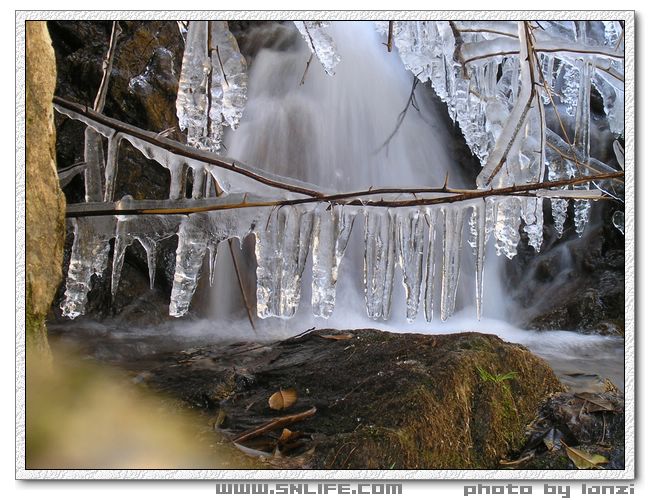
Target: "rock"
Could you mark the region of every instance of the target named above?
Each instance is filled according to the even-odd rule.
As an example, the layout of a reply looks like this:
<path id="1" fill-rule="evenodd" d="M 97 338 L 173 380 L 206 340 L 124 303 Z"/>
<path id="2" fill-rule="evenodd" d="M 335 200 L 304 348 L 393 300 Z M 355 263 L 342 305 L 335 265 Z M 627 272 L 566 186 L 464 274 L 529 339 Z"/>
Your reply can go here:
<path id="1" fill-rule="evenodd" d="M 54 54 L 45 22 L 26 21 L 26 32 L 26 200 L 25 224 L 28 229 L 26 233 L 26 339 L 27 347 L 40 352 L 49 352 L 46 335 L 45 319 L 62 276 L 61 269 L 65 228 L 65 199 L 59 186 L 55 160 L 55 134 L 52 101 L 56 79 L 56 70 Z"/>
<path id="2" fill-rule="evenodd" d="M 219 431 L 233 437 L 267 423 L 275 418 L 298 414 L 316 407 L 316 414 L 293 424 L 283 425 L 239 445 L 263 453 L 274 453 L 276 446 L 282 459 L 276 466 L 287 467 L 295 459 L 309 457 L 304 467 L 335 469 L 406 469 L 495 468 L 502 457 L 521 448 L 525 441 L 525 425 L 534 418 L 539 403 L 549 394 L 563 389 L 549 366 L 520 345 L 506 343 L 495 336 L 476 333 L 445 335 L 400 334 L 371 330 L 344 331 L 320 330 L 269 345 L 214 345 L 166 355 L 157 367 L 150 368 L 147 386 L 179 398 L 215 417 L 219 416 Z M 296 403 L 282 411 L 272 410 L 268 404 L 269 396 L 282 389 L 296 389 L 298 396 Z M 278 440 L 284 426 L 295 433 L 291 446 Z"/>

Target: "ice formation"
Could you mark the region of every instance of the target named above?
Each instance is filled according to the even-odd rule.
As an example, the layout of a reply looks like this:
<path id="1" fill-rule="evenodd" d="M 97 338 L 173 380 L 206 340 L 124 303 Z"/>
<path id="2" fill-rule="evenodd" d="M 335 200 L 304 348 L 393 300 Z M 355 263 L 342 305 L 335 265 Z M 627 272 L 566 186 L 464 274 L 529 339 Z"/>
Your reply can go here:
<path id="1" fill-rule="evenodd" d="M 188 27 L 176 106 L 180 129 L 186 131 L 188 144 L 198 148 L 216 152 L 221 149 L 224 126 L 237 127 L 246 102 L 247 76 L 247 66 L 245 58 L 241 54 L 236 40 L 230 32 L 226 21 L 191 21 Z"/>
<path id="2" fill-rule="evenodd" d="M 334 43 L 331 37 L 327 32 L 327 28 L 330 23 L 326 21 L 294 21 L 295 25 L 307 43 L 312 53 L 317 57 L 327 74 L 333 75 L 335 66 L 339 63 L 341 58 L 338 54 Z"/>
<path id="3" fill-rule="evenodd" d="M 590 156 L 591 119 L 590 96 L 593 88 L 600 94 L 611 133 L 623 135 L 624 97 L 623 59 L 624 47 L 622 24 L 617 21 L 542 21 L 531 23 L 502 21 L 393 21 L 392 32 L 394 44 L 405 67 L 423 82 L 429 81 L 437 94 L 447 105 L 450 117 L 458 123 L 470 148 L 484 166 L 477 179 L 478 187 L 499 187 L 547 180 L 559 180 L 587 174 L 610 172 L 613 168 Z M 538 217 L 532 217 L 533 211 L 539 214 L 540 208 L 529 205 L 522 212 L 532 246 L 539 248 L 540 239 Z M 583 232 L 589 217 L 589 201 L 574 200 L 575 226 L 579 235 Z M 567 200 L 555 199 L 552 203 L 557 230 L 562 233 L 568 205 Z M 609 183 L 600 183 L 596 188 L 619 199 Z M 376 22 L 379 33 L 387 37 L 389 22 Z M 502 230 L 503 253 L 511 252 Z M 590 189 L 588 184 L 578 184 L 569 189 Z M 560 113 L 565 116 L 563 125 L 556 122 Z"/>
<path id="4" fill-rule="evenodd" d="M 80 216 L 71 220 L 74 239 L 62 310 L 71 319 L 83 313 L 94 275 L 101 276 L 111 266 L 112 292 L 117 294 L 126 247 L 138 241 L 146 251 L 151 287 L 154 282 L 158 244 L 176 234 L 178 242 L 169 312 L 173 317 L 187 315 L 207 257 L 210 283 L 214 282 L 216 254 L 221 241 L 255 235 L 257 316 L 291 318 L 301 302 L 301 281 L 311 252 L 311 305 L 314 316 L 329 318 L 335 307 L 338 273 L 355 223 L 364 225 L 363 277 L 366 309 L 370 319 L 390 319 L 396 269 L 399 264 L 406 297 L 406 317 L 411 322 L 421 314 L 430 322 L 437 313 L 444 321 L 454 312 L 459 277 L 465 245 L 472 251 L 477 316 L 482 316 L 484 261 L 490 238 L 498 254 L 511 258 L 517 253 L 522 227 L 528 242 L 538 252 L 543 242 L 543 199 L 549 199 L 557 233 L 564 232 L 569 199 L 573 198 L 575 229 L 580 234 L 586 228 L 590 206 L 587 198 L 604 193 L 622 200 L 622 184 L 610 181 L 504 196 L 491 195 L 457 202 L 404 207 L 377 206 L 388 198 L 365 195 L 337 202 L 324 202 L 304 194 L 313 191 L 329 195 L 328 190 L 277 177 L 218 156 L 224 126 L 237 127 L 246 99 L 246 64 L 225 21 L 194 21 L 188 24 L 177 103 L 178 122 L 187 135 L 188 148 L 168 140 L 144 131 L 134 134 L 118 131 L 61 105 L 56 110 L 85 123 L 86 203 L 69 207 L 74 211 L 123 209 L 120 215 Z M 541 21 L 537 23 L 466 21 L 394 21 L 392 37 L 404 66 L 423 82 L 429 81 L 458 123 L 471 150 L 484 165 L 476 184 L 481 189 L 569 179 L 593 173 L 607 173 L 617 169 L 591 156 L 592 89 L 600 93 L 610 130 L 615 134 L 623 133 L 623 29 L 618 22 Z M 120 145 L 124 140 L 171 172 L 169 200 L 113 200 Z M 296 26 L 326 71 L 331 74 L 340 59 L 324 22 L 296 22 Z M 624 156 L 621 142 L 615 141 L 613 153 L 623 169 Z M 196 159 L 192 147 L 207 151 L 212 163 Z M 193 179 L 192 199 L 184 197 L 188 173 Z M 565 126 L 555 122 L 557 108 L 570 118 Z M 623 232 L 624 214 L 617 210 L 613 222 Z M 379 22 L 379 31 L 387 35 L 388 22 Z M 108 258 L 114 238 L 112 264 Z M 214 180 L 220 191 L 210 190 Z"/>

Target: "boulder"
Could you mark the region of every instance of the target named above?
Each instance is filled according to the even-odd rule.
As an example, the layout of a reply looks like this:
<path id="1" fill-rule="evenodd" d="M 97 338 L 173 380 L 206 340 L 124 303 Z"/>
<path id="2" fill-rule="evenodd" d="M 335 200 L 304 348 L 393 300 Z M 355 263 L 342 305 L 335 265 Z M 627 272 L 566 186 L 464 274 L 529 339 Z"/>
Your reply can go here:
<path id="1" fill-rule="evenodd" d="M 55 160 L 55 133 L 52 102 L 56 79 L 56 68 L 54 54 L 45 21 L 26 21 L 26 121 L 25 125 L 26 155 L 25 215 L 26 233 L 26 343 L 28 348 L 45 353 L 49 352 L 46 335 L 45 319 L 62 276 L 61 270 L 65 229 L 65 199 L 59 186 Z"/>
<path id="2" fill-rule="evenodd" d="M 562 386 L 546 363 L 520 345 L 507 343 L 492 335 L 469 333 L 444 335 L 399 334 L 373 330 L 334 331 L 319 330 L 269 345 L 255 344 L 214 345 L 195 348 L 163 356 L 155 366 L 145 361 L 143 365 L 150 367 L 143 379 L 149 387 L 177 397 L 213 416 L 218 433 L 225 439 L 233 439 L 246 453 L 260 456 L 279 467 L 296 467 L 295 459 L 304 467 L 335 469 L 490 469 L 498 466 L 500 459 L 520 449 L 526 441 L 525 427 L 535 416 L 538 405 L 551 393 L 562 390 Z M 297 402 L 283 409 L 273 410 L 268 400 L 277 391 L 295 392 Z"/>

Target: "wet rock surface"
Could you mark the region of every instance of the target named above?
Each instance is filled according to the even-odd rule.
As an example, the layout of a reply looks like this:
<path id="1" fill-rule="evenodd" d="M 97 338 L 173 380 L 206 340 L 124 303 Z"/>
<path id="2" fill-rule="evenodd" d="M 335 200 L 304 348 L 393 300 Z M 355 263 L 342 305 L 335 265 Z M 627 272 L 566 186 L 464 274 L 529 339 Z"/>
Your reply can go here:
<path id="1" fill-rule="evenodd" d="M 517 451 L 526 443 L 525 427 L 535 416 L 538 405 L 551 393 L 563 390 L 549 366 L 520 345 L 503 342 L 495 336 L 475 333 L 444 335 L 397 334 L 373 330 L 336 331 L 323 329 L 271 344 L 238 343 L 229 345 L 217 344 L 155 352 L 140 348 L 138 354 L 122 355 L 113 362 L 133 372 L 133 381 L 184 401 L 210 418 L 217 440 L 234 441 L 243 453 L 256 456 L 271 466 L 346 469 L 369 468 L 398 469 L 495 468 L 501 459 Z M 281 410 L 270 409 L 269 398 L 279 391 L 295 391 L 296 402 Z"/>

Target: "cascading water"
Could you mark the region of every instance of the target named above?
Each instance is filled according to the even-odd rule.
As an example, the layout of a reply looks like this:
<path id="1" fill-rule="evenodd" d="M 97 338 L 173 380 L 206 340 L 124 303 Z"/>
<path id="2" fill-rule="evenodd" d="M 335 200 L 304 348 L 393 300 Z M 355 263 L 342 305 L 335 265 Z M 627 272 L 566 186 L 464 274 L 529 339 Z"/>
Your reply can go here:
<path id="1" fill-rule="evenodd" d="M 276 50 L 263 49 L 256 57 L 250 70 L 248 102 L 239 128 L 226 136 L 225 144 L 229 155 L 273 173 L 315 184 L 337 191 L 363 190 L 373 187 L 431 187 L 443 185 L 447 177 L 450 186 L 463 186 L 463 177 L 448 157 L 447 144 L 453 140 L 445 125 L 446 115 L 439 115 L 423 98 L 416 109 L 410 105 L 398 123 L 411 94 L 413 77 L 405 70 L 396 52 L 387 53 L 372 23 L 341 22 L 333 24 L 330 30 L 342 58 L 333 75 L 328 75 L 316 61 L 304 72 L 311 53 L 292 25 L 286 25 L 283 35 L 291 42 L 290 49 Z M 358 217 L 339 275 L 337 306 L 328 325 L 348 326 L 354 317 L 361 325 L 386 326 L 367 319 L 363 302 L 363 278 L 362 217 Z M 217 319 L 233 310 L 231 289 L 238 287 L 228 250 L 223 252 L 218 263 L 221 285 L 213 287 L 213 314 Z M 498 274 L 499 259 L 489 253 L 486 277 L 495 287 L 486 298 L 485 311 L 488 317 L 504 318 L 507 299 L 500 289 Z M 455 307 L 461 316 L 477 315 L 474 308 L 475 278 L 470 266 L 464 266 Z M 391 326 L 405 327 L 405 298 L 400 276 L 396 276 L 390 319 Z M 310 273 L 311 266 L 307 265 L 303 282 L 303 312 L 308 313 Z M 421 312 L 418 329 L 428 331 L 439 326 L 426 325 Z M 238 298 L 234 297 L 237 308 L 242 309 Z M 471 255 L 465 255 L 466 263 L 471 262 Z"/>
<path id="2" fill-rule="evenodd" d="M 268 173 L 312 183 L 332 192 L 384 187 L 433 187 L 442 185 L 474 187 L 473 179 L 463 179 L 460 167 L 445 155 L 449 144 L 460 139 L 451 135 L 444 123 L 450 119 L 429 106 L 432 91 L 420 84 L 416 107 L 408 104 L 414 81 L 397 52 L 387 52 L 372 23 L 334 23 L 329 30 L 342 57 L 329 76 L 311 54 L 292 23 L 273 30 L 276 49 L 263 49 L 256 55 L 248 72 L 248 98 L 238 130 L 226 132 L 223 148 L 228 156 L 262 168 Z M 458 253 L 437 242 L 442 251 L 427 252 L 427 270 L 435 268 L 443 276 L 429 292 L 444 318 L 444 302 L 457 311 L 448 322 L 424 321 L 437 314 L 421 309 L 408 324 L 406 298 L 400 269 L 404 262 L 389 270 L 391 280 L 372 270 L 393 262 L 381 263 L 381 239 L 388 240 L 387 249 L 402 258 L 399 239 L 386 238 L 392 229 L 381 226 L 391 217 L 376 217 L 369 209 L 365 227 L 374 226 L 371 244 L 364 245 L 364 213 L 358 215 L 338 272 L 329 266 L 330 276 L 338 274 L 336 307 L 328 319 L 314 318 L 310 306 L 312 264 L 297 257 L 295 242 L 306 252 L 306 239 L 284 240 L 276 214 L 262 212 L 267 228 L 257 225 L 258 298 L 273 300 L 258 300 L 258 314 L 265 319 L 254 318 L 257 339 L 290 336 L 312 326 L 342 328 L 372 327 L 397 331 L 438 333 L 471 330 L 497 334 L 507 340 L 525 343 L 551 361 L 559 353 L 581 359 L 612 352 L 620 360 L 621 341 L 558 331 L 546 334 L 523 332 L 505 323 L 508 298 L 500 279 L 502 259 L 496 256 L 493 244 L 486 246 L 484 320 L 476 321 L 475 280 L 470 233 L 458 238 L 458 227 L 469 229 L 468 213 L 444 208 L 430 223 L 452 245 L 463 250 Z M 180 226 L 171 314 L 179 317 L 187 312 L 205 256 L 214 253 L 214 246 L 220 240 L 215 283 L 211 289 L 208 319 L 190 319 L 167 323 L 172 331 L 213 336 L 218 332 L 219 339 L 254 338 L 248 323 L 238 288 L 255 290 L 253 236 L 249 236 L 242 254 L 230 238 L 243 236 L 252 228 L 245 209 L 222 219 L 197 216 L 174 220 L 162 217 L 163 227 L 150 241 L 136 231 L 141 220 L 129 219 L 112 220 L 97 242 L 98 254 L 107 259 L 110 239 L 123 233 L 121 245 L 129 245 L 134 236 L 151 244 L 147 254 L 154 263 L 157 240 L 174 234 Z M 519 237 L 519 200 L 516 211 L 500 210 L 501 221 L 493 221 L 494 237 L 508 256 L 514 255 Z M 171 171 L 173 186 L 179 187 L 186 158 L 170 156 L 164 148 L 156 148 L 130 136 L 125 136 L 135 147 Z M 80 292 L 70 294 L 70 318 L 82 312 L 90 275 L 106 267 L 89 260 L 80 279 Z M 191 162 L 196 198 L 205 195 L 205 165 Z M 541 219 L 534 213 L 523 213 L 527 227 L 541 237 Z M 464 133 L 475 133 L 466 108 L 455 111 Z M 457 288 L 444 285 L 446 268 L 461 269 Z M 274 319 L 265 316 L 291 317 L 294 311 L 301 268 L 305 268 L 298 312 L 292 319 Z M 199 77 L 205 76 L 203 45 L 198 43 L 195 65 Z M 328 308 L 329 287 L 316 287 L 319 307 Z M 236 185 L 235 193 L 258 194 L 259 184 Z M 204 106 L 192 110 L 200 125 L 195 128 L 203 139 Z M 600 367 L 598 373 L 620 382 L 622 373 L 620 364 L 610 373 Z M 215 180 L 230 189 L 229 177 L 222 171 L 211 170 Z M 369 306 L 368 292 L 364 295 L 364 278 L 373 280 L 370 299 L 382 304 Z M 190 103 L 195 103 L 192 87 L 184 87 L 188 80 L 181 80 Z M 205 295 L 207 276 L 200 280 L 197 296 Z M 247 36 L 264 36 L 264 28 L 252 28 Z M 120 134 L 105 133 L 119 149 Z M 243 65 L 238 51 L 231 52 L 240 71 Z M 170 197 L 174 202 L 182 192 L 170 188 Z M 221 129 L 219 125 L 213 147 L 221 143 Z M 411 285 L 423 274 L 410 273 Z M 392 310 L 385 296 L 393 294 Z M 284 285 L 291 287 L 291 293 L 282 294 Z M 416 300 L 425 292 L 417 287 Z M 413 248 L 404 255 L 419 255 Z M 238 260 L 239 278 L 233 267 Z M 188 59 L 195 45 L 189 45 Z M 125 207 L 133 200 L 122 200 Z M 192 107 L 181 106 L 183 113 Z M 295 217 L 292 228 L 297 233 Z"/>
<path id="3" fill-rule="evenodd" d="M 331 77 L 313 60 L 305 75 L 310 52 L 291 24 L 284 26 L 282 50 L 261 49 L 250 67 L 248 101 L 239 129 L 226 133 L 225 142 L 228 155 L 277 174 L 341 191 L 387 186 L 400 187 L 441 186 L 448 174 L 449 186 L 469 185 L 447 154 L 448 143 L 453 140 L 445 122 L 448 116 L 438 114 L 422 99 L 416 111 L 411 106 L 395 134 L 398 118 L 407 104 L 412 86 L 412 75 L 405 70 L 395 51 L 388 54 L 372 23 L 341 22 L 331 24 L 330 32 L 342 58 Z M 585 387 L 591 379 L 590 370 L 611 379 L 622 387 L 622 365 L 615 362 L 623 354 L 620 340 L 565 332 L 525 332 L 507 323 L 507 311 L 510 300 L 502 285 L 502 260 L 490 245 L 486 255 L 485 281 L 490 287 L 484 298 L 483 319 L 477 322 L 474 301 L 474 277 L 470 265 L 462 266 L 454 316 L 449 320 L 426 322 L 422 310 L 413 324 L 405 321 L 406 301 L 400 275 L 395 278 L 391 318 L 387 321 L 373 321 L 366 316 L 363 295 L 363 224 L 358 220 L 339 272 L 336 304 L 332 317 L 326 320 L 313 317 L 309 306 L 311 265 L 305 265 L 301 306 L 293 320 L 255 319 L 257 338 L 279 338 L 297 333 L 309 327 L 357 328 L 368 327 L 404 332 L 444 333 L 462 331 L 478 331 L 497 334 L 506 340 L 525 344 L 548 360 L 569 384 L 574 371 L 586 375 L 586 380 L 576 381 L 576 387 Z M 223 241 L 218 261 L 217 281 L 210 291 L 211 319 L 195 322 L 196 331 L 217 329 L 244 332 L 249 331 L 231 257 Z M 252 267 L 244 278 L 250 288 L 255 286 Z M 462 256 L 466 264 L 472 259 L 468 249 Z M 598 358 L 610 361 L 596 368 Z M 248 262 L 254 265 L 254 259 L 249 248 Z"/>

